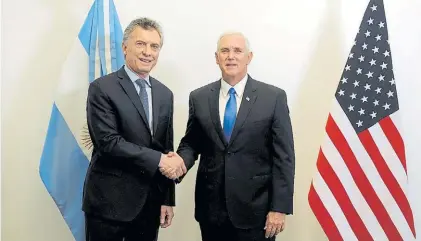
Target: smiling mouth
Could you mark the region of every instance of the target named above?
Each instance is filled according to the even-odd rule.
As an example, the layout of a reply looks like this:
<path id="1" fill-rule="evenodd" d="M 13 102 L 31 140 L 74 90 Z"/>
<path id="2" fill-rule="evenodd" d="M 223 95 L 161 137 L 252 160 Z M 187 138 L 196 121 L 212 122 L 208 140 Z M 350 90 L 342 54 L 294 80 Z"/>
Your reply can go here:
<path id="1" fill-rule="evenodd" d="M 234 64 L 226 64 L 226 67 L 236 67 L 238 65 Z"/>
<path id="2" fill-rule="evenodd" d="M 140 61 L 146 63 L 150 63 L 153 61 L 151 60 L 140 58 Z"/>

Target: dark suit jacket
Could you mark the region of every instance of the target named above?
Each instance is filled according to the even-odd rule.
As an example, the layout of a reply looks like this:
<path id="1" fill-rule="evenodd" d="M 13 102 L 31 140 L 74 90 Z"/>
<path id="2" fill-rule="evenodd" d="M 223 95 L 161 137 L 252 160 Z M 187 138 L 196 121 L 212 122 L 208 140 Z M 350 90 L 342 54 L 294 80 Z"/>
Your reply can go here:
<path id="1" fill-rule="evenodd" d="M 104 218 L 121 221 L 129 221 L 134 219 L 142 209 L 150 189 L 163 204 L 173 206 L 175 203 L 174 182 L 162 176 L 158 169 L 161 153 L 166 153 L 173 150 L 173 94 L 168 88 L 154 78 L 150 77 L 152 93 L 153 117 L 153 137 L 148 129 L 146 116 L 139 97 L 133 84 L 122 66 L 120 70 L 100 78 L 91 83 L 89 87 L 87 103 L 87 118 L 89 131 L 93 144 L 93 151 L 91 161 L 87 172 L 84 189 L 83 204 L 83 210 L 87 213 L 100 216 Z"/>
<path id="2" fill-rule="evenodd" d="M 188 169 L 193 166 L 200 153 L 200 159 L 196 181 L 195 200 L 195 217 L 198 222 L 206 222 L 217 223 L 228 217 L 236 228 L 253 228 L 262 226 L 265 222 L 268 211 L 275 211 L 289 214 L 293 213 L 293 195 L 295 160 L 293 137 L 286 94 L 282 89 L 257 81 L 248 76 L 247 82 L 231 139 L 228 144 L 225 140 L 219 115 L 219 104 L 220 80 L 191 92 L 189 100 L 189 116 L 186 132 L 177 151 L 184 160 Z"/>

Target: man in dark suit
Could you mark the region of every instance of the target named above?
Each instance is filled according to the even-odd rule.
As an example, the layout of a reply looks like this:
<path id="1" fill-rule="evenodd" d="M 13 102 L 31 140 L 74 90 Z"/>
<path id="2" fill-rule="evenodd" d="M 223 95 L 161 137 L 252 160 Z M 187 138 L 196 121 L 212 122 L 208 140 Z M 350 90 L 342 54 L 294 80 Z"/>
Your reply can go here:
<path id="1" fill-rule="evenodd" d="M 125 30 L 122 47 L 125 57 L 125 65 L 117 71 L 96 80 L 90 84 L 87 101 L 87 117 L 90 136 L 93 144 L 93 150 L 92 157 L 86 177 L 84 189 L 83 204 L 86 220 L 86 241 L 150 241 L 157 240 L 159 225 L 164 228 L 169 226 L 173 217 L 173 212 L 172 208 L 175 204 L 175 193 L 174 182 L 161 174 L 160 169 L 174 175 L 181 175 L 186 171 L 184 164 L 179 158 L 169 158 L 167 153 L 173 151 L 173 94 L 165 85 L 148 75 L 156 63 L 163 43 L 161 27 L 155 21 L 145 18 L 141 18 L 132 21 Z"/>
<path id="2" fill-rule="evenodd" d="M 191 92 L 189 99 L 189 116 L 186 132 L 176 153 L 185 161 L 187 169 L 192 168 L 200 153 L 200 161 L 196 180 L 195 203 L 195 218 L 199 222 L 203 241 L 248 241 L 275 240 L 275 236 L 285 228 L 285 215 L 293 213 L 293 202 L 295 159 L 292 129 L 285 91 L 276 87 L 255 80 L 247 74 L 247 67 L 253 57 L 246 38 L 240 33 L 226 33 L 220 38 L 215 56 L 222 73 L 222 79 Z"/>

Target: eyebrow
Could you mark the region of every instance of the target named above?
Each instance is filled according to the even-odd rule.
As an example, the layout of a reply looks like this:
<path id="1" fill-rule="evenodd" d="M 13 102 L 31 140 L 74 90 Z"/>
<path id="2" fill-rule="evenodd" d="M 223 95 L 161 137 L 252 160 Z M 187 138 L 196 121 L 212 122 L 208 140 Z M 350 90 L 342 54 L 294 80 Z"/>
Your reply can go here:
<path id="1" fill-rule="evenodd" d="M 160 44 L 155 42 L 147 42 L 143 40 L 142 40 L 138 39 L 140 40 L 135 40 L 136 43 L 140 42 L 149 44 L 153 45 L 160 46 Z"/>
<path id="2" fill-rule="evenodd" d="M 238 50 L 236 49 L 244 50 L 245 48 L 238 47 L 234 47 L 230 48 L 231 47 L 221 47 L 220 50 L 227 50 L 231 49 Z"/>

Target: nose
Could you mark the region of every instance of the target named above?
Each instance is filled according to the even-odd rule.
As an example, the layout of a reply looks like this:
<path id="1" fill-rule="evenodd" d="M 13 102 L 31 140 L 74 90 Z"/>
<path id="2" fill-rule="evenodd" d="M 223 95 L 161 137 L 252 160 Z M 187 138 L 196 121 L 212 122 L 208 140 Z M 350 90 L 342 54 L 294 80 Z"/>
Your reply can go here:
<path id="1" fill-rule="evenodd" d="M 142 49 L 142 54 L 145 56 L 149 56 L 147 57 L 151 56 L 152 51 L 150 46 L 148 45 L 147 45 Z"/>
<path id="2" fill-rule="evenodd" d="M 234 55 L 233 51 L 229 51 L 228 55 L 228 59 L 230 59 L 230 60 L 234 59 Z"/>

